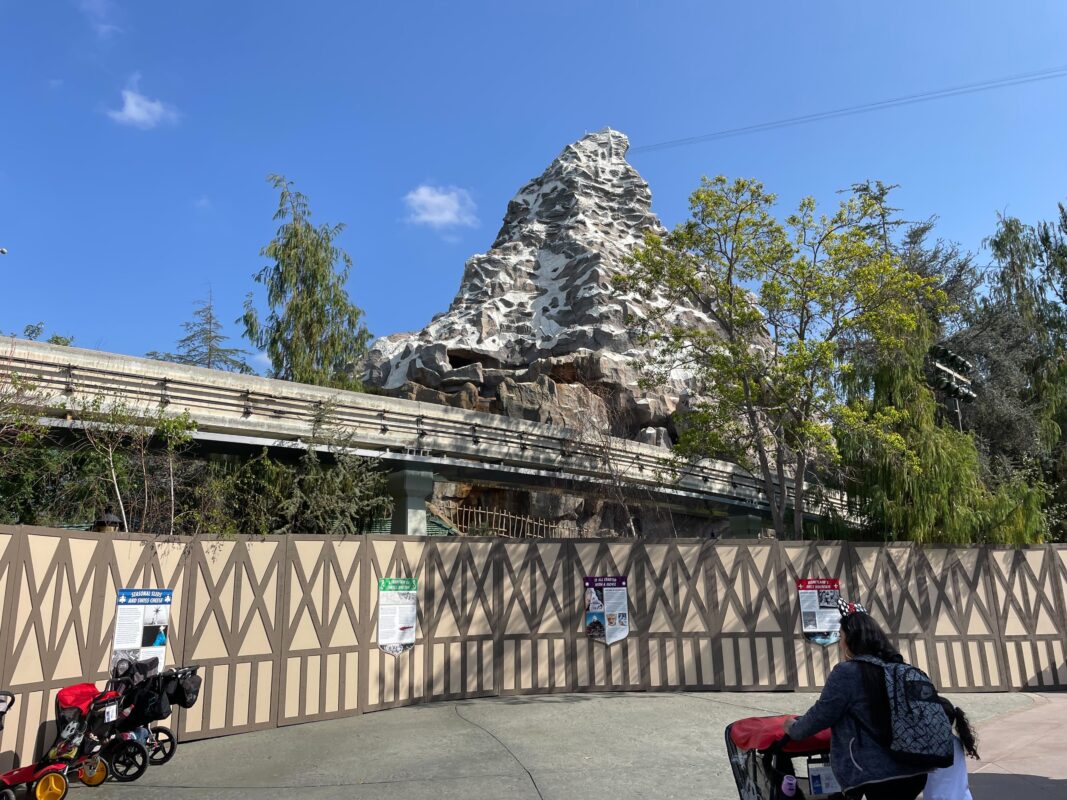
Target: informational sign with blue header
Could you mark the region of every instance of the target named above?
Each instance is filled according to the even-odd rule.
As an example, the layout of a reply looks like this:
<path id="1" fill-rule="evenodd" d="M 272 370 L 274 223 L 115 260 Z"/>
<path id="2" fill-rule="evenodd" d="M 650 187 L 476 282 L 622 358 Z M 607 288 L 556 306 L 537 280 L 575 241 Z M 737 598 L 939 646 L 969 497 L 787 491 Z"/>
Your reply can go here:
<path id="1" fill-rule="evenodd" d="M 170 631 L 170 613 L 173 597 L 173 589 L 118 589 L 111 665 L 121 658 L 135 661 L 158 657 L 160 669 L 165 663 Z"/>

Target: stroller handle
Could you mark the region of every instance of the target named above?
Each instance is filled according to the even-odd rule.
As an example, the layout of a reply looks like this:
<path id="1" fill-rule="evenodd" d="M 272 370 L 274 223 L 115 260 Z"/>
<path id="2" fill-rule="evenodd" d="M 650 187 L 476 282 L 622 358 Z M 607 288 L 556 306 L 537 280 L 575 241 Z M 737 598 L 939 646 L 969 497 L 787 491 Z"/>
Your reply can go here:
<path id="1" fill-rule="evenodd" d="M 202 667 L 198 664 L 193 665 L 179 666 L 173 667 L 166 671 L 172 675 L 181 675 L 195 673 Z"/>

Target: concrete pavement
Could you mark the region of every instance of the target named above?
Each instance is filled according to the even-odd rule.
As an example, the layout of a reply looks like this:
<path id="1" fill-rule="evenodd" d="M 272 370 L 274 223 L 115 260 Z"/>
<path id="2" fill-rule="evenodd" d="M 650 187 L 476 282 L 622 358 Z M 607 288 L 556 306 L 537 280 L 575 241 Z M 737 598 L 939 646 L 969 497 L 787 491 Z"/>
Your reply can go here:
<path id="1" fill-rule="evenodd" d="M 189 800 L 207 797 L 223 800 L 278 800 L 296 795 L 309 800 L 359 799 L 463 800 L 570 800 L 585 797 L 734 800 L 738 796 L 724 751 L 723 730 L 729 722 L 746 716 L 803 712 L 816 695 L 753 693 L 636 693 L 628 694 L 579 694 L 490 699 L 426 705 L 180 745 L 172 763 L 152 770 L 134 784 L 108 784 L 91 792 L 96 800 Z M 955 696 L 976 721 L 1032 707 L 1033 701 L 1024 694 Z M 991 754 L 994 737 L 987 735 Z"/>
<path id="2" fill-rule="evenodd" d="M 1029 800 L 1064 800 L 1067 796 L 1067 694 L 1033 695 L 1034 706 L 979 725 L 978 753 L 982 756 L 982 761 L 969 761 L 971 791 L 975 800 L 999 800 L 1003 798 L 1025 798 Z"/>

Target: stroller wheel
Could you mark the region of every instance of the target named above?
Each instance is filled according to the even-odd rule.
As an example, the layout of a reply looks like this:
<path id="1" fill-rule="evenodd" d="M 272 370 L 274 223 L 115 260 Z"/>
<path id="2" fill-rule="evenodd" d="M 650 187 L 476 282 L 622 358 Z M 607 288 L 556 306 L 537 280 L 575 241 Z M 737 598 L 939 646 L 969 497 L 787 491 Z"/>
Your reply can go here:
<path id="1" fill-rule="evenodd" d="M 62 800 L 66 797 L 68 790 L 68 782 L 65 776 L 60 772 L 49 772 L 38 780 L 33 789 L 33 796 L 35 800 Z"/>
<path id="2" fill-rule="evenodd" d="M 147 769 L 149 761 L 148 752 L 144 744 L 134 739 L 121 740 L 110 748 L 109 756 L 112 776 L 119 782 L 128 782 L 136 780 L 142 776 Z"/>
<path id="3" fill-rule="evenodd" d="M 151 736 L 148 744 L 150 765 L 155 766 L 167 763 L 173 756 L 176 751 L 177 741 L 174 733 L 169 727 L 159 726 L 151 729 Z"/>
<path id="4" fill-rule="evenodd" d="M 101 785 L 107 778 L 109 773 L 109 769 L 105 760 L 99 757 L 90 760 L 79 769 L 77 775 L 80 781 L 86 786 L 95 787 Z"/>
<path id="5" fill-rule="evenodd" d="M 16 796 L 13 790 L 5 787 L 6 788 L 0 788 L 0 800 L 16 800 Z"/>

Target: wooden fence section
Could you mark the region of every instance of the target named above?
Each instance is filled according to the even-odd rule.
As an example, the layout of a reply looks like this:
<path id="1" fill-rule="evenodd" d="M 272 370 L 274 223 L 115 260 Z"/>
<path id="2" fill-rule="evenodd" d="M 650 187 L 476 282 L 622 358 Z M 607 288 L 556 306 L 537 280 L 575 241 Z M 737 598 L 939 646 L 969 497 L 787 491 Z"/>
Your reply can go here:
<path id="1" fill-rule="evenodd" d="M 845 597 L 864 603 L 892 635 L 900 650 L 944 688 L 959 691 L 1067 688 L 1067 546 L 1022 549 L 883 546 L 826 542 L 517 539 L 374 536 L 339 538 L 305 536 L 168 541 L 133 535 L 112 536 L 26 527 L 0 527 L 0 685 L 19 696 L 0 740 L 0 769 L 50 744 L 55 694 L 64 684 L 106 678 L 118 587 L 170 587 L 175 590 L 169 655 L 173 663 L 201 663 L 205 680 L 200 703 L 171 721 L 185 740 L 327 719 L 433 700 L 540 693 L 627 690 L 813 690 L 822 684 L 838 658 L 838 648 L 814 646 L 801 637 L 795 579 L 802 577 L 838 577 Z M 608 647 L 589 641 L 583 632 L 582 577 L 625 574 L 630 593 L 630 636 Z M 377 581 L 383 577 L 415 577 L 419 596 L 416 645 L 397 658 L 377 647 Z"/>
<path id="2" fill-rule="evenodd" d="M 435 508 L 464 535 L 500 536 L 519 539 L 540 539 L 560 537 L 558 526 L 546 519 L 524 515 L 514 514 L 503 509 L 463 506 L 453 502 L 439 502 L 434 504 Z"/>

